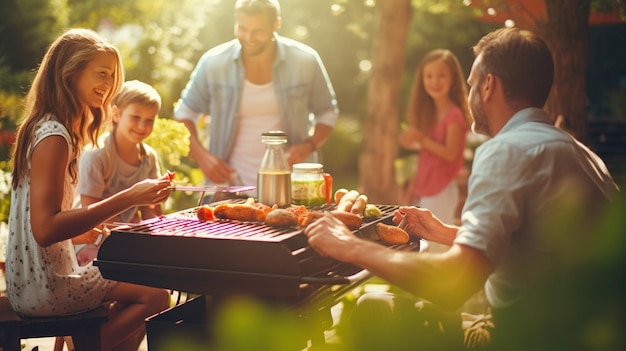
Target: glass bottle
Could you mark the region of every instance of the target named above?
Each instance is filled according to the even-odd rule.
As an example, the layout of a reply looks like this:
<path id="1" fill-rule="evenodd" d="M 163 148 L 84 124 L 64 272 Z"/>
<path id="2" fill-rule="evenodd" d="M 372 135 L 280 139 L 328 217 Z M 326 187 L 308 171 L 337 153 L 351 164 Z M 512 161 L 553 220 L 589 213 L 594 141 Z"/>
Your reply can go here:
<path id="1" fill-rule="evenodd" d="M 261 163 L 259 169 L 257 179 L 257 201 L 264 204 L 271 206 L 275 204 L 281 207 L 288 207 L 291 203 L 291 169 L 288 163 L 284 150 L 284 146 L 287 142 L 287 134 L 282 131 L 269 131 L 262 133 L 261 139 L 266 149 Z"/>

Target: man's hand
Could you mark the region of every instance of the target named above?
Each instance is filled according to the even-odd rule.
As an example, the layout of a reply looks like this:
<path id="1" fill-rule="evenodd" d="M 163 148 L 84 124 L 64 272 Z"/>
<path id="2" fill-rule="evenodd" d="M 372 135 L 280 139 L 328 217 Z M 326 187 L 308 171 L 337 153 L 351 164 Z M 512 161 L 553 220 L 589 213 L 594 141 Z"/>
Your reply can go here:
<path id="1" fill-rule="evenodd" d="M 287 152 L 287 160 L 290 166 L 297 163 L 305 162 L 308 157 L 316 150 L 311 143 L 307 142 L 302 143 L 291 146 Z"/>
<path id="2" fill-rule="evenodd" d="M 226 162 L 208 151 L 205 147 L 204 143 L 199 140 L 195 123 L 190 120 L 180 120 L 186 126 L 190 133 L 190 151 L 189 155 L 194 159 L 206 177 L 214 183 L 225 183 L 230 180 L 234 171 Z"/>
<path id="3" fill-rule="evenodd" d="M 308 237 L 309 244 L 322 256 L 329 256 L 342 261 L 347 261 L 351 258 L 349 252 L 352 245 L 350 243 L 360 239 L 354 236 L 352 232 L 340 221 L 332 215 L 327 213 L 322 217 L 307 226 L 304 232 Z"/>
<path id="4" fill-rule="evenodd" d="M 440 221 L 430 210 L 409 206 L 403 206 L 394 211 L 393 222 L 401 228 L 411 234 L 419 237 L 423 239 L 432 241 L 450 246 L 456 236 L 457 228 L 451 225 L 447 225 Z"/>
<path id="5" fill-rule="evenodd" d="M 203 172 L 206 177 L 210 180 L 215 183 L 226 183 L 230 181 L 233 173 L 236 171 L 231 167 L 225 161 L 214 155 L 210 153 L 206 150 L 203 150 L 202 155 L 196 159 L 199 167 Z"/>

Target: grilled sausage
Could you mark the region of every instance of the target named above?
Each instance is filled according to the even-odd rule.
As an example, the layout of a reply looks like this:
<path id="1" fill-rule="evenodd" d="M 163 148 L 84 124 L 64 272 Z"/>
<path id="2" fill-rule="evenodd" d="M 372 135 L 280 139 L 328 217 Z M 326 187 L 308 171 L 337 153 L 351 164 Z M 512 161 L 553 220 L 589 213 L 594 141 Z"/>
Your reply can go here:
<path id="1" fill-rule="evenodd" d="M 341 188 L 336 191 L 334 195 L 334 201 L 337 205 L 341 201 L 342 197 L 348 193 L 348 190 L 344 188 Z"/>
<path id="2" fill-rule="evenodd" d="M 275 227 L 290 227 L 298 225 L 298 216 L 294 212 L 284 209 L 277 208 L 269 212 L 265 217 L 265 223 L 270 226 Z"/>
<path id="3" fill-rule="evenodd" d="M 350 212 L 354 203 L 359 195 L 361 195 L 355 190 L 351 190 L 342 197 L 341 197 L 340 201 L 337 206 L 337 210 L 341 211 Z"/>
<path id="4" fill-rule="evenodd" d="M 363 217 L 365 209 L 367 205 L 368 201 L 368 197 L 364 194 L 360 194 L 356 199 L 354 202 L 352 207 L 350 211 L 352 213 Z"/>
<path id="5" fill-rule="evenodd" d="M 362 224 L 362 219 L 360 216 L 344 211 L 334 210 L 329 212 L 331 214 L 342 222 L 351 230 L 358 230 Z"/>
<path id="6" fill-rule="evenodd" d="M 385 223 L 380 222 L 376 224 L 376 233 L 380 240 L 386 243 L 391 244 L 405 244 L 409 242 L 409 235 L 406 231 L 399 227 L 385 224 Z"/>
<path id="7" fill-rule="evenodd" d="M 254 204 L 220 204 L 214 208 L 213 212 L 216 218 L 251 222 L 258 221 L 264 221 L 267 214 L 271 208 L 269 206 L 256 203 Z"/>

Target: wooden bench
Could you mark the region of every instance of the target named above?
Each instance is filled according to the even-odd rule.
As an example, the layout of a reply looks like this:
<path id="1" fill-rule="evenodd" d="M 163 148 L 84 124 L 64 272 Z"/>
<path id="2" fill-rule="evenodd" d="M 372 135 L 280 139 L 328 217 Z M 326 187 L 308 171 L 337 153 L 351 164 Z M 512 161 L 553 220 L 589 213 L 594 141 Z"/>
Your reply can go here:
<path id="1" fill-rule="evenodd" d="M 0 296 L 0 348 L 4 351 L 21 351 L 21 339 L 45 337 L 57 337 L 57 344 L 63 345 L 64 338 L 58 337 L 70 336 L 74 347 L 76 351 L 101 351 L 100 327 L 108 318 L 108 306 L 104 306 L 79 314 L 68 316 L 27 318 L 18 316 L 12 309 L 6 296 Z"/>

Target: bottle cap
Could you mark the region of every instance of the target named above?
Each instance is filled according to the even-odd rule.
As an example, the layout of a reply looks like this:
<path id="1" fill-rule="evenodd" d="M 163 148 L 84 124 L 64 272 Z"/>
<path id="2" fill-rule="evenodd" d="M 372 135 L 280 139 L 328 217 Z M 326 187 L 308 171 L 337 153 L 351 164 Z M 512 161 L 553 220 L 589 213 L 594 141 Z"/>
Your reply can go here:
<path id="1" fill-rule="evenodd" d="M 287 134 L 283 131 L 265 131 L 267 132 L 263 132 L 262 135 L 264 137 L 287 137 Z"/>

